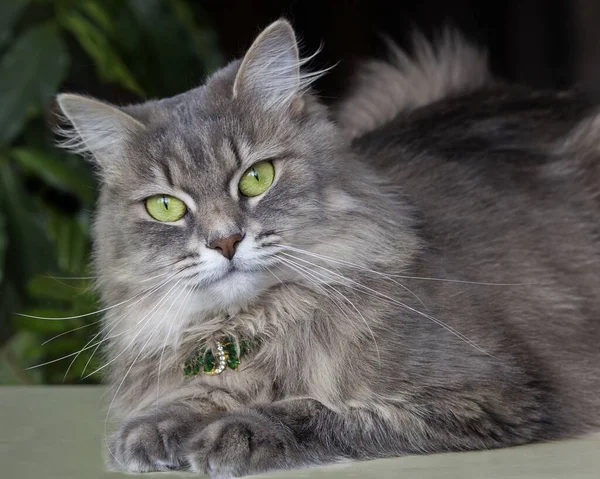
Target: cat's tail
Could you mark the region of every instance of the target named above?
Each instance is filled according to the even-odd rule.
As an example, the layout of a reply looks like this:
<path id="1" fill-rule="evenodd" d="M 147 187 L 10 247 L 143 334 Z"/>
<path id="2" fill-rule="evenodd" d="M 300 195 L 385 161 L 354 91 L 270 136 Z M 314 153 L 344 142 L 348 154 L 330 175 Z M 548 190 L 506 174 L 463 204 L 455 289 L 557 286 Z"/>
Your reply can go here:
<path id="1" fill-rule="evenodd" d="M 436 41 L 430 42 L 421 34 L 413 35 L 414 50 L 410 56 L 387 38 L 390 55 L 390 61 L 372 60 L 365 63 L 358 70 L 349 93 L 336 107 L 335 114 L 340 124 L 354 137 L 360 136 L 392 120 L 401 112 L 419 107 L 453 94 L 475 90 L 492 79 L 488 68 L 487 53 L 469 42 L 458 32 L 452 29 L 445 29 Z"/>

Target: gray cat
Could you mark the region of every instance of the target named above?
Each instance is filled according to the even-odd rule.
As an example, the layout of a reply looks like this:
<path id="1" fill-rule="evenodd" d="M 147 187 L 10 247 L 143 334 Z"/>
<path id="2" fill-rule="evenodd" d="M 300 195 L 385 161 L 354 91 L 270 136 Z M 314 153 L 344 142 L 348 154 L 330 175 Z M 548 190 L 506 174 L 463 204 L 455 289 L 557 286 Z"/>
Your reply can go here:
<path id="1" fill-rule="evenodd" d="M 581 434 L 600 426 L 600 390 L 600 118 L 595 107 L 576 94 L 537 92 L 493 82 L 485 66 L 485 55 L 449 33 L 435 47 L 417 39 L 414 60 L 395 49 L 391 63 L 371 62 L 358 75 L 353 93 L 331 112 L 311 94 L 310 84 L 320 73 L 302 73 L 294 32 L 286 21 L 277 21 L 261 33 L 244 58 L 216 72 L 204 85 L 176 97 L 123 108 L 67 93 L 57 99 L 73 129 L 64 129 L 65 146 L 92 157 L 103 184 L 94 229 L 97 282 L 106 310 L 102 335 L 111 392 L 110 415 L 121 422 L 107 444 L 111 466 L 125 471 L 191 470 L 225 478 L 279 469 L 410 454 L 494 448 Z"/>

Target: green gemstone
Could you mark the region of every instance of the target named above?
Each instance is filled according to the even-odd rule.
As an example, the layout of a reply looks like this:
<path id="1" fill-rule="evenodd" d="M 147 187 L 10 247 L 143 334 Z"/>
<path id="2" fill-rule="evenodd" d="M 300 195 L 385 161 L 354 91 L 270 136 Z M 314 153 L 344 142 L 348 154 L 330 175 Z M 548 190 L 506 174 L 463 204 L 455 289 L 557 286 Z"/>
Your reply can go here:
<path id="1" fill-rule="evenodd" d="M 229 368 L 235 370 L 239 367 L 242 357 L 249 353 L 260 344 L 257 341 L 241 340 L 237 343 L 233 337 L 228 336 L 222 338 L 218 341 L 223 347 L 226 357 L 226 363 Z M 206 347 L 195 351 L 184 365 L 183 371 L 186 376 L 193 374 L 196 375 L 201 371 L 207 373 L 214 370 L 217 363 L 217 359 L 210 348 Z"/>
<path id="2" fill-rule="evenodd" d="M 227 363 L 228 367 L 234 370 L 239 366 L 240 362 L 239 358 L 235 355 L 231 357 L 230 356 L 227 360 Z"/>
<path id="3" fill-rule="evenodd" d="M 209 372 L 213 370 L 215 366 L 215 358 L 211 350 L 207 350 L 205 353 L 203 360 L 204 365 L 203 370 L 205 372 Z"/>
<path id="4" fill-rule="evenodd" d="M 233 343 L 232 345 L 229 345 L 226 350 L 230 358 L 234 358 L 237 359 L 238 357 L 238 352 L 236 347 Z"/>
<path id="5" fill-rule="evenodd" d="M 230 369 L 235 370 L 236 370 L 240 363 L 239 359 L 234 359 L 230 358 L 227 360 L 227 364 Z"/>

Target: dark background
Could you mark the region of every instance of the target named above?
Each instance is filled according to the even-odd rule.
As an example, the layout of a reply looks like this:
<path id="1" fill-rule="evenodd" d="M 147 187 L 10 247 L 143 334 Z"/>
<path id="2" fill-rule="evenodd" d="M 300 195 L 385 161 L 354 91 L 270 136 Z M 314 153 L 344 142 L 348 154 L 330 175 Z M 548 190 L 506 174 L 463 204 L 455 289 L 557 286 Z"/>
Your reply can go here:
<path id="1" fill-rule="evenodd" d="M 597 97 L 600 91 L 600 0 L 552 0 L 492 1 L 456 0 L 384 1 L 369 0 L 327 1 L 225 0 L 0 0 L 0 384 L 40 384 L 98 382 L 98 374 L 87 375 L 103 364 L 95 353 L 98 342 L 88 342 L 99 330 L 98 302 L 92 287 L 94 278 L 88 265 L 91 244 L 90 229 L 98 186 L 90 164 L 56 148 L 52 128 L 57 125 L 55 94 L 62 91 L 84 93 L 119 105 L 174 95 L 198 85 L 219 66 L 242 55 L 263 27 L 283 16 L 294 24 L 306 56 L 323 47 L 322 53 L 310 63 L 314 70 L 337 65 L 315 84 L 324 102 L 332 103 L 344 93 L 357 62 L 372 56 L 385 57 L 381 33 L 390 36 L 402 47 L 410 51 L 410 36 L 416 29 L 430 37 L 446 25 L 458 28 L 472 41 L 488 49 L 492 71 L 502 79 L 539 88 L 561 89 L 576 86 Z M 20 317 L 17 312 L 51 319 Z"/>
<path id="2" fill-rule="evenodd" d="M 469 39 L 489 49 L 491 66 L 494 73 L 509 81 L 524 83 L 537 88 L 563 88 L 576 84 L 583 84 L 593 92 L 597 90 L 600 68 L 600 3 L 596 0 L 532 0 L 510 1 L 452 0 L 388 1 L 366 0 L 331 1 L 257 1 L 232 0 L 203 2 L 208 14 L 212 17 L 224 56 L 228 59 L 242 55 L 260 28 L 282 15 L 293 22 L 307 52 L 313 52 L 322 43 L 324 47 L 319 59 L 322 64 L 329 65 L 342 61 L 318 86 L 326 98 L 336 98 L 345 87 L 356 61 L 369 56 L 384 54 L 379 33 L 389 34 L 401 47 L 410 48 L 410 33 L 416 29 L 430 36 L 445 25 L 458 27 Z"/>

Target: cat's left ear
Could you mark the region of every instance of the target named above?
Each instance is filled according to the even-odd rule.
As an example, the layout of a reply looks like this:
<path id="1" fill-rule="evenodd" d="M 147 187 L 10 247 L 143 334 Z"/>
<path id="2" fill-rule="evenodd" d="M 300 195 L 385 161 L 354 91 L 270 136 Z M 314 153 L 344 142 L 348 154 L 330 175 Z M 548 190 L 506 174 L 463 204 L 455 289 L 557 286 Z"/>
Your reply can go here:
<path id="1" fill-rule="evenodd" d="M 267 109 L 290 107 L 301 107 L 302 102 L 301 98 L 302 90 L 300 70 L 301 63 L 295 33 L 290 24 L 284 20 L 278 20 L 265 29 L 257 38 L 249 49 L 242 62 L 235 79 L 233 89 L 233 96 L 236 97 L 249 94 L 253 96 Z"/>

